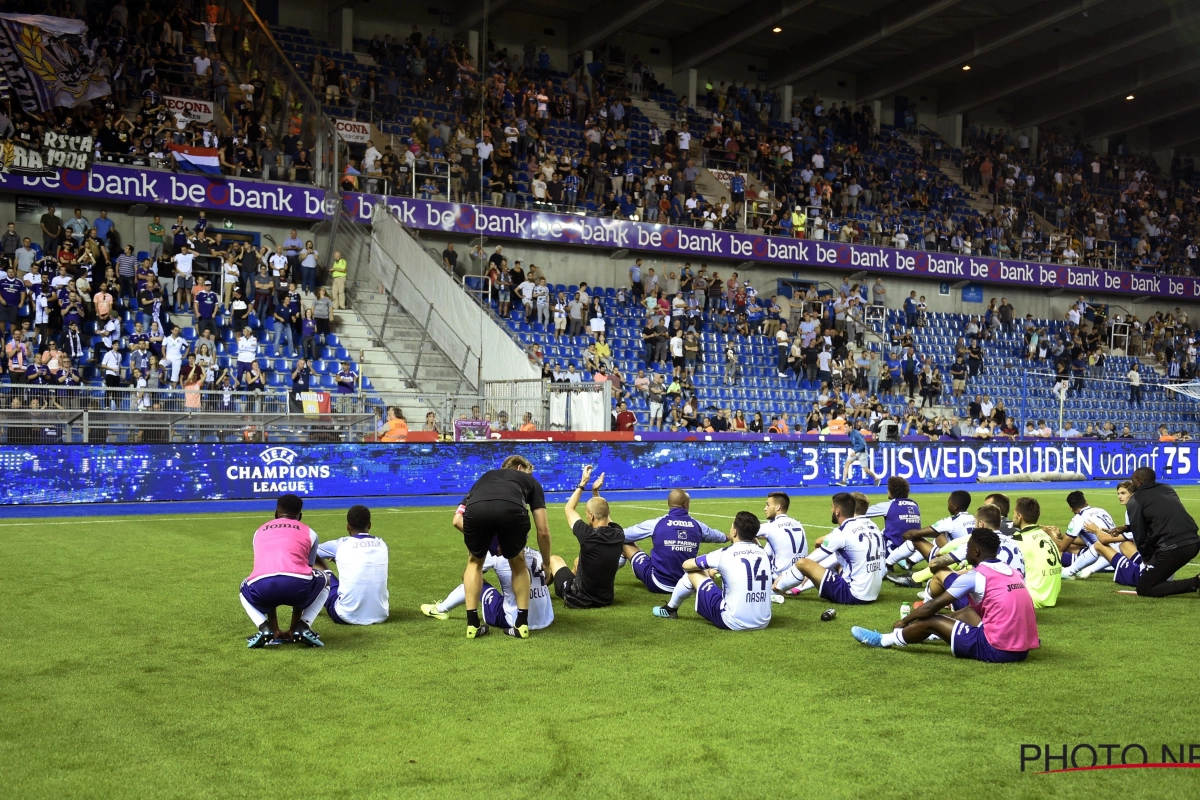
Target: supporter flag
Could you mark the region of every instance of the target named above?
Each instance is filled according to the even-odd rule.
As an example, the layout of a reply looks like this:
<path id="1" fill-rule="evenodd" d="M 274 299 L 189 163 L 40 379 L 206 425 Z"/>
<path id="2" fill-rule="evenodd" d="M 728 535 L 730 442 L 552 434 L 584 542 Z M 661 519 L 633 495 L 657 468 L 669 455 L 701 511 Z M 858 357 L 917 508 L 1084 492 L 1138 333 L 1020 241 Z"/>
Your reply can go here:
<path id="1" fill-rule="evenodd" d="M 310 416 L 324 414 L 329 414 L 331 410 L 331 401 L 329 393 L 325 392 L 301 392 L 296 394 L 302 404 L 303 412 L 306 416 Z"/>
<path id="2" fill-rule="evenodd" d="M 86 24 L 79 20 L 40 15 L 0 14 L 0 69 L 24 110 L 31 113 L 42 113 L 56 107 L 71 107 L 111 93 L 110 85 L 96 63 L 95 53 L 89 50 Z"/>
<path id="3" fill-rule="evenodd" d="M 180 170 L 185 171 L 200 172 L 217 175 L 221 174 L 218 149 L 171 144 L 167 146 L 172 153 Z"/>

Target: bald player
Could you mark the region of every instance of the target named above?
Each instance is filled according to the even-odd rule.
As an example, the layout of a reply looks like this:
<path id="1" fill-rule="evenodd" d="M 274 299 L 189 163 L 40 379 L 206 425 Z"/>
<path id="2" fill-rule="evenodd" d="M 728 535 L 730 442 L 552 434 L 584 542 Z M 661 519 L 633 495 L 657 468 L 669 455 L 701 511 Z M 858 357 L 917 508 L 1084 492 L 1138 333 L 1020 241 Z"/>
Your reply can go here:
<path id="1" fill-rule="evenodd" d="M 683 489 L 672 489 L 668 496 L 668 514 L 646 521 L 625 530 L 624 557 L 631 563 L 635 576 L 653 593 L 671 594 L 684 575 L 683 563 L 697 557 L 701 543 L 727 544 L 730 540 L 728 536 L 691 517 L 689 513 L 690 497 Z M 652 537 L 653 547 L 649 556 L 633 542 Z"/>
<path id="2" fill-rule="evenodd" d="M 611 605 L 614 599 L 614 583 L 625 543 L 625 534 L 621 526 L 611 521 L 609 504 L 599 493 L 605 479 L 602 472 L 592 485 L 593 497 L 587 501 L 583 517 L 576 508 L 593 470 L 591 466 L 584 466 L 580 482 L 565 505 L 566 519 L 580 545 L 580 553 L 574 564 L 574 569 L 567 566 L 565 560 L 556 555 L 550 555 L 549 562 L 556 593 L 569 608 L 593 608 Z"/>

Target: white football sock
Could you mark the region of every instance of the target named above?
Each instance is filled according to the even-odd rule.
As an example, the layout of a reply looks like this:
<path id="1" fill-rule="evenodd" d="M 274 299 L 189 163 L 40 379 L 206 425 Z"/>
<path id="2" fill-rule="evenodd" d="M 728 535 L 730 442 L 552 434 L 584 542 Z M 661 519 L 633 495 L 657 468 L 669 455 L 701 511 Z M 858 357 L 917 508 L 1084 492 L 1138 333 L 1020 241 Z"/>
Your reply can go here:
<path id="1" fill-rule="evenodd" d="M 321 611 L 330 593 L 330 588 L 328 583 L 315 600 L 301 612 L 301 620 L 306 626 L 311 626 Z"/>
<path id="2" fill-rule="evenodd" d="M 465 585 L 461 584 L 450 592 L 448 596 L 442 601 L 436 604 L 436 610 L 441 613 L 445 613 L 452 609 L 464 604 L 466 599 L 465 594 Z"/>
<path id="3" fill-rule="evenodd" d="M 887 566 L 892 566 L 901 561 L 913 555 L 916 551 L 914 544 L 910 541 L 906 541 L 891 551 L 886 560 Z"/>
<path id="4" fill-rule="evenodd" d="M 836 553 L 831 553 L 823 559 L 817 562 L 821 566 L 827 570 L 832 568 L 838 564 L 838 558 Z"/>
<path id="5" fill-rule="evenodd" d="M 902 647 L 907 644 L 903 635 L 904 628 L 896 628 L 891 632 L 882 635 L 880 643 L 882 647 Z"/>
<path id="6" fill-rule="evenodd" d="M 261 627 L 268 619 L 267 615 L 263 613 L 256 608 L 239 592 L 239 597 L 246 612 L 256 627 Z"/>
<path id="7" fill-rule="evenodd" d="M 1110 566 L 1111 562 L 1096 552 L 1096 561 L 1075 573 L 1079 577 L 1086 578 L 1097 572 Z"/>
<path id="8" fill-rule="evenodd" d="M 1094 548 L 1090 545 L 1087 549 L 1077 554 L 1070 566 L 1064 569 L 1062 574 L 1065 576 L 1074 575 L 1096 562 L 1099 557 Z"/>
<path id="9" fill-rule="evenodd" d="M 695 592 L 690 576 L 685 574 L 677 584 L 672 593 L 670 600 L 667 605 L 671 608 L 676 610 L 681 607 L 682 603 Z"/>
<path id="10" fill-rule="evenodd" d="M 813 582 L 806 577 L 797 568 L 792 567 L 780 575 L 777 581 L 777 591 L 786 591 L 798 587 L 801 592 L 814 587 Z"/>

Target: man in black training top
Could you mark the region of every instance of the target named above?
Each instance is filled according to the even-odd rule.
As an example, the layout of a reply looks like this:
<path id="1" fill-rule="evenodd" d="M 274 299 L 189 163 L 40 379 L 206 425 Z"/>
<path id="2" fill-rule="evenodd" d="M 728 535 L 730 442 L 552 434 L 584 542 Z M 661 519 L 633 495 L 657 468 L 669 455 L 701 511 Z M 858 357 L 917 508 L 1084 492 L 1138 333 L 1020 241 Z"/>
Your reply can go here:
<path id="1" fill-rule="evenodd" d="M 506 634 L 523 639 L 529 638 L 528 609 L 531 577 L 523 554 L 531 523 L 527 507 L 532 513 L 543 564 L 550 561 L 551 540 L 543 488 L 532 475 L 533 465 L 523 457 L 514 455 L 506 458 L 500 469 L 486 472 L 475 483 L 456 511 L 452 522 L 462 533 L 470 556 L 463 578 L 466 595 L 465 603 L 468 621 L 467 638 L 473 639 L 486 634 L 489 628 L 481 623 L 478 610 L 483 582 L 483 566 L 493 539 L 497 541 L 500 554 L 509 561 L 512 572 L 512 584 L 518 608 L 515 624 L 504 630 Z"/>
<path id="2" fill-rule="evenodd" d="M 1157 597 L 1200 591 L 1200 575 L 1180 580 L 1173 580 L 1176 571 L 1188 564 L 1200 551 L 1200 537 L 1197 533 L 1197 524 L 1184 507 L 1174 489 L 1166 484 L 1158 483 L 1154 469 L 1142 467 L 1132 473 L 1133 493 L 1126 506 L 1135 544 L 1145 564 L 1136 588 L 1137 595 Z"/>
<path id="3" fill-rule="evenodd" d="M 554 582 L 556 594 L 571 608 L 593 608 L 611 605 L 614 599 L 614 580 L 619 567 L 625 540 L 624 529 L 610 520 L 609 503 L 598 494 L 605 478 L 602 472 L 593 484 L 593 497 L 587 501 L 585 510 L 586 520 L 576 510 L 582 493 L 592 472 L 592 466 L 585 466 L 579 483 L 566 504 L 565 511 L 567 521 L 580 544 L 580 553 L 572 570 L 561 557 L 552 555 L 548 561 Z"/>

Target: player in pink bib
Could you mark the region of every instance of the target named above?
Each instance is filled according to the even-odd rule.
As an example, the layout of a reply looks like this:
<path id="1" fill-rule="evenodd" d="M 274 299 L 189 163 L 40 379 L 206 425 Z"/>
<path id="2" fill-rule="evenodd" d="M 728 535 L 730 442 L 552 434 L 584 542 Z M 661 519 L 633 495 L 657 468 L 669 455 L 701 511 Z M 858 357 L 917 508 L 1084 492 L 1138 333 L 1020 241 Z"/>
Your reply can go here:
<path id="1" fill-rule="evenodd" d="M 319 647 L 325 646 L 310 626 L 318 615 L 329 593 L 328 577 L 324 571 L 312 569 L 317 557 L 318 536 L 313 530 L 301 522 L 303 499 L 293 494 L 285 494 L 278 499 L 274 519 L 260 526 L 253 536 L 254 563 L 251 574 L 242 582 L 240 593 L 241 603 L 259 631 L 248 639 L 248 647 L 256 648 L 293 641 Z M 277 606 L 291 606 L 293 611 L 289 631 L 280 632 L 276 612 Z"/>
<path id="2" fill-rule="evenodd" d="M 967 561 L 974 568 L 960 576 L 950 588 L 897 623 L 892 632 L 884 634 L 854 626 L 850 633 L 861 643 L 876 647 L 898 647 L 926 641 L 932 634 L 949 642 L 954 656 L 996 663 L 1022 661 L 1039 643 L 1034 606 L 1021 573 L 997 558 L 1000 542 L 996 531 L 977 527 L 971 535 L 966 551 Z M 947 615 L 938 615 L 938 611 L 965 597 L 969 603 L 967 607 Z"/>

